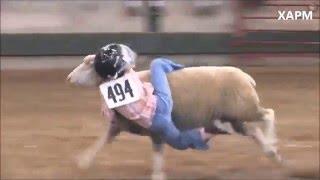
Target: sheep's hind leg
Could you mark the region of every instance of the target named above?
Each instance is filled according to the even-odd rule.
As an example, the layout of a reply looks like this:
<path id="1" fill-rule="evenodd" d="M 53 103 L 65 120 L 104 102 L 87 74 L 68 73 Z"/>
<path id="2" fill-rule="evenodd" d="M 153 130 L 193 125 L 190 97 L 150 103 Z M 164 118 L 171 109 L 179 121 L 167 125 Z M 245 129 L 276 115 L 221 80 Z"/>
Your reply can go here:
<path id="1" fill-rule="evenodd" d="M 271 147 L 267 149 L 271 149 L 270 153 L 271 151 L 270 155 L 275 157 L 276 160 L 282 162 L 280 155 L 277 152 L 277 139 L 275 125 L 275 114 L 273 109 L 267 109 L 261 108 L 260 112 L 261 112 L 262 115 L 261 120 L 263 121 L 264 125 L 264 135 L 265 139 L 266 139 L 264 143 L 265 143 L 267 147 Z"/>
<path id="2" fill-rule="evenodd" d="M 275 129 L 275 117 L 274 110 L 272 109 L 264 109 L 262 110 L 263 114 L 262 119 L 264 123 L 264 134 L 269 144 L 276 146 L 277 140 Z"/>
<path id="3" fill-rule="evenodd" d="M 277 151 L 277 148 L 273 145 L 269 143 L 267 138 L 265 136 L 262 131 L 259 127 L 254 127 L 249 134 L 261 148 L 262 148 L 264 153 L 269 157 L 276 161 L 277 163 L 281 163 L 281 165 L 283 161 L 282 158 Z"/>

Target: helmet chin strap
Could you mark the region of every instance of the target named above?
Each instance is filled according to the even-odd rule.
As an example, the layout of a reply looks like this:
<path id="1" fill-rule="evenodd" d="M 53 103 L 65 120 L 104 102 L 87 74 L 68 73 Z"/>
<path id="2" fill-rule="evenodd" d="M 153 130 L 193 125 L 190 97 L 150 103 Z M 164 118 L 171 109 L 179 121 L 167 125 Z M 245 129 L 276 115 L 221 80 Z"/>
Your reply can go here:
<path id="1" fill-rule="evenodd" d="M 118 77 L 123 75 L 125 70 L 125 68 L 123 67 L 117 72 L 116 72 L 114 76 L 112 76 L 108 75 L 109 80 L 114 80 L 118 78 Z"/>
<path id="2" fill-rule="evenodd" d="M 113 77 L 113 79 L 117 79 L 118 77 L 118 73 L 117 71 Z"/>
<path id="3" fill-rule="evenodd" d="M 125 65 L 121 66 L 121 67 L 115 74 L 113 77 L 114 79 L 118 78 L 118 77 L 123 75 L 127 69 L 128 67 L 127 61 L 126 63 L 123 59 L 117 59 L 116 63 L 115 64 L 119 63 L 123 63 Z"/>

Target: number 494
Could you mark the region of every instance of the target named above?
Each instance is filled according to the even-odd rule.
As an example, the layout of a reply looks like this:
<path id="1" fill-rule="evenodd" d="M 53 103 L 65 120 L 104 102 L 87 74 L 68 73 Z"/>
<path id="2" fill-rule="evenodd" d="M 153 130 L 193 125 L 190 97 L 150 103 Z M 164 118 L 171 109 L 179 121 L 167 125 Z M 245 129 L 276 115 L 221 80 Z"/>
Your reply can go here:
<path id="1" fill-rule="evenodd" d="M 119 100 L 120 102 L 126 99 L 126 94 L 128 94 L 132 97 L 134 96 L 133 93 L 133 91 L 128 80 L 125 80 L 124 87 L 119 83 L 114 84 L 113 86 L 109 86 L 108 89 L 108 99 L 112 99 L 114 103 L 117 103 Z"/>

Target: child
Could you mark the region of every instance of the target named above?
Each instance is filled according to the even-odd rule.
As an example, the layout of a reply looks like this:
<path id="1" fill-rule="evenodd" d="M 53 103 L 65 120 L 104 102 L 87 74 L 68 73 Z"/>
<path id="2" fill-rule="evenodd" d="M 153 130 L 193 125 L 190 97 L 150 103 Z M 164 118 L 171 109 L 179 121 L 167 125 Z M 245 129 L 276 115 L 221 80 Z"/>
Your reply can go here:
<path id="1" fill-rule="evenodd" d="M 114 80 L 121 77 L 127 77 L 133 79 L 133 83 L 137 88 L 141 96 L 140 99 L 134 102 L 110 109 L 106 105 L 104 108 L 104 115 L 108 117 L 111 121 L 115 119 L 115 111 L 121 114 L 128 119 L 133 120 L 141 126 L 159 135 L 167 143 L 175 149 L 184 150 L 190 148 L 202 150 L 208 149 L 207 141 L 213 135 L 205 132 L 203 128 L 181 131 L 177 129 L 172 120 L 171 115 L 173 104 L 171 93 L 166 74 L 184 67 L 167 59 L 162 58 L 158 58 L 152 61 L 150 68 L 151 76 L 151 83 L 141 82 L 136 72 L 132 68 L 123 58 L 122 48 L 117 44 L 110 44 L 100 49 L 100 50 L 96 55 L 94 64 L 96 72 L 106 81 Z"/>

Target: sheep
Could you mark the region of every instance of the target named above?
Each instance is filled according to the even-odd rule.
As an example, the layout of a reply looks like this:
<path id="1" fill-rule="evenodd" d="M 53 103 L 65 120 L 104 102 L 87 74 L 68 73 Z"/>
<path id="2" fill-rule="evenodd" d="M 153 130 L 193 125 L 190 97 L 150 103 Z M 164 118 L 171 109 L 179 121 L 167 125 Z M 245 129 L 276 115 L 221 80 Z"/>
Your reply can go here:
<path id="1" fill-rule="evenodd" d="M 221 66 L 222 67 L 206 66 L 204 67 L 190 67 L 168 74 L 168 78 L 173 97 L 174 105 L 172 114 L 175 125 L 180 129 L 188 129 L 202 126 L 216 129 L 215 134 L 238 134 L 252 138 L 262 149 L 265 154 L 273 160 L 281 164 L 282 159 L 277 150 L 276 144 L 277 140 L 275 130 L 275 115 L 273 109 L 266 109 L 261 106 L 259 98 L 255 89 L 256 83 L 252 77 L 238 68 Z M 121 131 L 127 131 L 134 134 L 151 137 L 154 153 L 154 164 L 153 168 L 152 179 L 165 179 L 165 174 L 162 169 L 163 163 L 163 142 L 161 138 L 120 115 L 122 114 L 117 113 L 117 120 L 112 122 L 109 127 L 109 130 L 99 137 L 97 141 L 85 151 L 78 156 L 77 160 L 79 168 L 88 168 L 97 153 L 103 146 L 106 143 L 110 144 Z M 93 66 L 94 55 L 90 55 L 85 57 L 83 62 L 68 75 L 67 80 L 72 84 L 89 87 L 97 86 L 103 81 L 96 73 Z M 138 72 L 139 76 L 142 81 L 150 82 L 150 72 L 147 70 Z"/>

